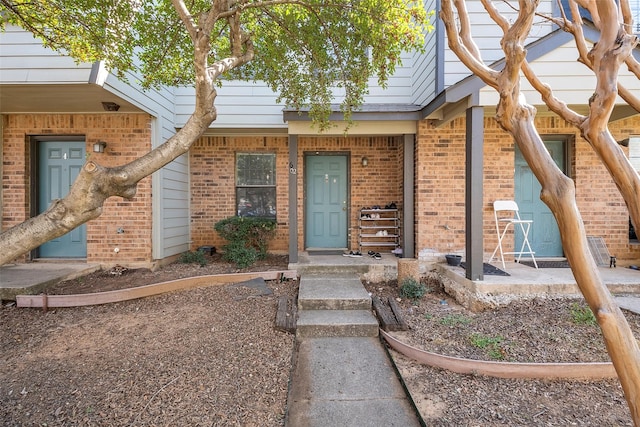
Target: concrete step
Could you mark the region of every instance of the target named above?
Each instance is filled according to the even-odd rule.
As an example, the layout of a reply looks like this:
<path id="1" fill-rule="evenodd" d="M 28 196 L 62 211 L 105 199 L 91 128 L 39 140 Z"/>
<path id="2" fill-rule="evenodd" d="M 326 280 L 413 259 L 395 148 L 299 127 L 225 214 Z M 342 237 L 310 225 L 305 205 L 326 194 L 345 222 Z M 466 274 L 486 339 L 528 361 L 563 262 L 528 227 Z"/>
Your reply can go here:
<path id="1" fill-rule="evenodd" d="M 377 320 L 370 310 L 304 310 L 298 312 L 299 316 L 297 320 L 296 335 L 298 339 L 302 338 L 325 337 L 377 337 L 379 325 Z"/>
<path id="2" fill-rule="evenodd" d="M 312 274 L 310 275 L 321 274 L 329 275 L 336 274 L 348 274 L 365 275 L 373 265 L 367 264 L 336 264 L 328 265 L 322 264 L 320 265 L 296 263 L 298 264 L 289 264 L 289 269 L 295 269 L 301 276 Z"/>
<path id="3" fill-rule="evenodd" d="M 298 310 L 371 310 L 371 298 L 357 276 L 352 274 L 341 275 L 337 274 L 330 275 L 325 274 L 321 275 L 303 275 L 300 281 L 298 297 Z"/>

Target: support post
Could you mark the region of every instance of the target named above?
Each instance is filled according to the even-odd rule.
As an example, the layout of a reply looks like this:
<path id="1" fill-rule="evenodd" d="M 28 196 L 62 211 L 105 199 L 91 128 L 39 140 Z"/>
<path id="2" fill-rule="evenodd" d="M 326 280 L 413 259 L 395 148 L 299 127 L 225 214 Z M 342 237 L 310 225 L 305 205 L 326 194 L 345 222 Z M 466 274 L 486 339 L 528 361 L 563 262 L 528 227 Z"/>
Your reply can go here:
<path id="1" fill-rule="evenodd" d="M 466 109 L 465 182 L 465 238 L 466 260 L 466 278 L 470 280 L 483 280 L 483 176 L 484 114 L 483 107 L 474 106 Z"/>
<path id="2" fill-rule="evenodd" d="M 289 263 L 296 263 L 298 260 L 298 223 L 297 200 L 297 167 L 298 135 L 288 135 L 289 161 L 288 188 L 289 218 L 289 240 L 288 244 L 289 252 Z"/>
<path id="3" fill-rule="evenodd" d="M 414 222 L 415 218 L 414 205 L 415 190 L 414 181 L 415 139 L 415 134 L 405 134 L 403 144 L 403 200 L 403 218 L 402 227 L 403 257 L 408 258 L 415 258 L 415 233 Z"/>

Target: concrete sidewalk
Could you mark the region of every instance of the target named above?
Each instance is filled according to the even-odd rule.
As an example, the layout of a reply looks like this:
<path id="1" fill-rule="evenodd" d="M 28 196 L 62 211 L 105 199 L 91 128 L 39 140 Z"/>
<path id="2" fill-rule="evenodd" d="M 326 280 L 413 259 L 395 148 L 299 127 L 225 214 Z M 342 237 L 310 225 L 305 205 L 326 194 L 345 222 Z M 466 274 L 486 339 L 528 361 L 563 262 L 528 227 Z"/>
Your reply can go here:
<path id="1" fill-rule="evenodd" d="M 11 264 L 0 267 L 0 300 L 15 300 L 15 295 L 28 294 L 32 295 L 42 293 L 48 285 L 56 283 L 63 280 L 70 280 L 91 273 L 100 269 L 99 264 L 89 264 L 81 262 L 68 262 L 34 262 L 22 264 Z"/>
<path id="2" fill-rule="evenodd" d="M 368 337 L 336 337 L 332 338 L 307 338 L 300 341 L 296 353 L 295 369 L 291 379 L 286 426 L 295 427 L 325 427 L 329 426 L 352 427 L 368 427 L 389 426 L 408 427 L 421 425 L 415 410 L 399 380 L 388 356 L 378 338 Z"/>
<path id="3" fill-rule="evenodd" d="M 328 426 L 355 427 L 400 426 L 404 427 L 421 426 L 420 418 L 404 388 L 391 361 L 378 336 L 378 323 L 371 311 L 371 298 L 360 281 L 357 273 L 302 274 L 298 299 L 298 323 L 296 333 L 296 350 L 294 356 L 294 370 L 291 377 L 285 425 L 289 427 L 324 427 Z"/>

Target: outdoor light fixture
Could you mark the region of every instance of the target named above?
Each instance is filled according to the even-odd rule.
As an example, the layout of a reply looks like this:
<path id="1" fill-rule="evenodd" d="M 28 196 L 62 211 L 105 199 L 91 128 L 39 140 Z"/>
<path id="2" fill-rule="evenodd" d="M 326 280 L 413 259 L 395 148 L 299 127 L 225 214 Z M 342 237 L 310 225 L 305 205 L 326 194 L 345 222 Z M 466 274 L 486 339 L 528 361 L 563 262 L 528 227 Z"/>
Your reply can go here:
<path id="1" fill-rule="evenodd" d="M 368 164 L 368 158 L 366 157 L 362 157 L 361 162 L 362 166 L 365 166 L 365 168 Z"/>
<path id="2" fill-rule="evenodd" d="M 107 143 L 103 141 L 100 141 L 100 142 L 93 144 L 93 152 L 98 153 L 104 153 Z"/>
<path id="3" fill-rule="evenodd" d="M 102 102 L 103 109 L 106 111 L 118 111 L 120 107 L 121 106 L 114 102 Z"/>

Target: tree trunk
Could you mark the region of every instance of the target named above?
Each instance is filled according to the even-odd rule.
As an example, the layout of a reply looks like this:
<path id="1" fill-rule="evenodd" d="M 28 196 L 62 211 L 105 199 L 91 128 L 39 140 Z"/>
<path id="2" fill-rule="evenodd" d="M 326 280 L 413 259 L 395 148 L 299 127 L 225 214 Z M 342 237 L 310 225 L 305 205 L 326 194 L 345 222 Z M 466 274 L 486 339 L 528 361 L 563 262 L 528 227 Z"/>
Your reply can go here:
<path id="1" fill-rule="evenodd" d="M 485 67 L 476 50 L 456 33 L 456 21 L 452 12 L 451 1 L 456 1 L 457 13 L 466 15 L 464 2 L 459 0 L 445 0 L 442 4 L 441 15 L 446 28 L 450 47 L 465 64 L 487 84 L 496 89 L 500 96 L 496 117 L 499 124 L 513 136 L 523 155 L 542 187 L 541 198 L 550 208 L 558 224 L 563 247 L 578 285 L 601 327 L 606 347 L 620 380 L 635 425 L 640 427 L 640 349 L 627 321 L 603 281 L 588 247 L 585 230 L 575 199 L 575 187 L 573 181 L 560 171 L 547 151 L 534 123 L 536 110 L 522 101 L 520 95 L 520 73 L 523 68 L 527 72 L 524 42 L 530 32 L 538 0 L 520 0 L 518 18 L 511 23 L 502 17 L 489 0 L 482 0 L 485 9 L 505 33 L 501 43 L 505 56 L 505 66 L 499 73 Z M 598 78 L 597 92 L 590 100 L 591 114 L 581 128 L 585 137 L 590 137 L 598 148 L 603 148 L 604 158 L 613 162 L 608 166 L 612 176 L 621 173 L 614 162 L 620 160 L 619 153 L 612 154 L 603 147 L 597 145 L 613 141 L 606 125 L 612 112 L 620 59 L 612 56 L 624 53 L 635 40 L 617 32 L 615 1 L 594 1 L 603 26 L 608 26 L 602 37 L 602 45 L 598 44 L 592 53 L 598 60 L 594 69 Z M 638 203 L 638 188 L 617 176 L 616 182 L 630 199 L 626 203 L 633 205 Z M 469 34 L 469 28 L 461 29 L 459 34 Z M 459 19 L 460 25 L 468 23 L 468 19 Z"/>

